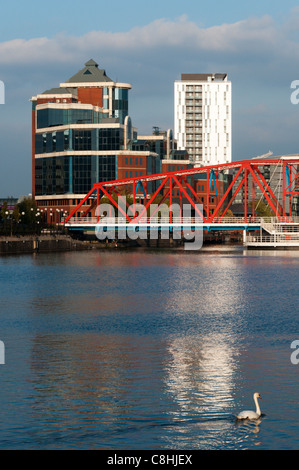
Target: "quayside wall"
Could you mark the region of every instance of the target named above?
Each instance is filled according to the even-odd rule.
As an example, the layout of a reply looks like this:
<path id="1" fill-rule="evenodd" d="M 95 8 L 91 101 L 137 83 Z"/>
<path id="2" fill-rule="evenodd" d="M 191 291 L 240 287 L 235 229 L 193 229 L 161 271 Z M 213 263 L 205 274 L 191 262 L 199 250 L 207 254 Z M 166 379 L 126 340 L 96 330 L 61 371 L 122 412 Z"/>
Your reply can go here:
<path id="1" fill-rule="evenodd" d="M 36 253 L 48 252 L 69 251 L 84 250 L 93 248 L 90 244 L 79 240 L 75 240 L 68 236 L 60 235 L 55 236 L 48 236 L 14 237 L 0 237 L 0 255 L 11 254 Z"/>

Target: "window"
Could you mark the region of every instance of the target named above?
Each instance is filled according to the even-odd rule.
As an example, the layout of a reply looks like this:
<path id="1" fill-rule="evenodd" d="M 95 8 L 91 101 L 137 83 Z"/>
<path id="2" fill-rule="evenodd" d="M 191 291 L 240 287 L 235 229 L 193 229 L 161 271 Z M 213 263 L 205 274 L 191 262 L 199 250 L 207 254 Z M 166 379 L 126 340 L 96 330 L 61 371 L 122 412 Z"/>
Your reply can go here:
<path id="1" fill-rule="evenodd" d="M 35 163 L 35 183 L 36 195 L 63 194 L 69 192 L 69 157 L 54 157 L 52 158 L 47 158 L 37 159 Z"/>
<path id="2" fill-rule="evenodd" d="M 105 128 L 103 129 L 99 129 L 99 150 L 117 150 L 121 148 L 124 144 L 124 131 L 123 129 L 115 128 Z"/>
<path id="3" fill-rule="evenodd" d="M 86 124 L 92 123 L 94 119 L 92 110 L 80 109 L 73 108 L 69 109 L 46 108 L 37 111 L 37 128 L 41 128 L 57 126 L 69 124 L 78 124 L 82 123 Z"/>
<path id="4" fill-rule="evenodd" d="M 73 146 L 74 150 L 91 150 L 91 131 L 88 131 L 74 130 L 73 135 Z"/>
<path id="5" fill-rule="evenodd" d="M 55 152 L 56 152 L 56 132 L 53 132 L 52 135 L 52 151 Z"/>
<path id="6" fill-rule="evenodd" d="M 68 150 L 69 148 L 69 130 L 65 130 L 64 133 L 64 150 Z"/>

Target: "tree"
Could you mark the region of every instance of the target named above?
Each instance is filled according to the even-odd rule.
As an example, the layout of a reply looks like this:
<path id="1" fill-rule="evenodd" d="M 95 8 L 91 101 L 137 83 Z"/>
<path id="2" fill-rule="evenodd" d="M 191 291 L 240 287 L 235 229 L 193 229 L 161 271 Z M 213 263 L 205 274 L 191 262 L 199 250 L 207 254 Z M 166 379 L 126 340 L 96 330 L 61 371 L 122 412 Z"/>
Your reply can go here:
<path id="1" fill-rule="evenodd" d="M 17 206 L 18 208 L 22 223 L 28 226 L 29 226 L 33 227 L 36 221 L 36 218 L 37 206 L 36 202 L 29 197 L 25 197 Z"/>
<path id="2" fill-rule="evenodd" d="M 3 205 L 0 212 L 1 219 L 6 220 L 8 217 L 8 206 L 7 201 L 4 201 Z"/>
<path id="3" fill-rule="evenodd" d="M 20 216 L 20 211 L 18 205 L 16 205 L 13 211 L 13 212 L 12 216 L 14 221 L 18 223 L 20 220 L 21 214 Z"/>
<path id="4" fill-rule="evenodd" d="M 273 217 L 275 216 L 274 211 L 269 207 L 270 206 L 263 201 L 261 200 L 259 201 L 255 201 L 254 205 L 255 211 L 255 216 L 260 217 Z M 253 205 L 252 200 L 249 204 L 249 207 L 253 208 Z"/>
<path id="5" fill-rule="evenodd" d="M 223 217 L 235 217 L 231 209 L 228 209 Z M 221 214 L 220 215 L 221 217 Z"/>

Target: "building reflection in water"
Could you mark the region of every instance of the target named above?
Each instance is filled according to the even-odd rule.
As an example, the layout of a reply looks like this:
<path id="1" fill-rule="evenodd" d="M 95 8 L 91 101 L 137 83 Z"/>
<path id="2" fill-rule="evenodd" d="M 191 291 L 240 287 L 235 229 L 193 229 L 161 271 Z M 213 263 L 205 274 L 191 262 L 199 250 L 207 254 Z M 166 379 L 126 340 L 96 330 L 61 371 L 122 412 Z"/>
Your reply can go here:
<path id="1" fill-rule="evenodd" d="M 241 263 L 236 263 L 235 258 L 206 256 L 202 257 L 165 256 L 161 265 L 161 257 L 154 255 L 150 264 L 148 257 L 121 258 L 124 262 L 114 270 L 109 266 L 109 278 L 104 268 L 99 272 L 95 269 L 86 277 L 83 288 L 76 290 L 73 284 L 64 283 L 64 290 L 56 283 L 57 293 L 44 298 L 36 291 L 30 306 L 32 320 L 39 333 L 33 340 L 31 364 L 33 394 L 31 402 L 35 418 L 47 423 L 49 432 L 73 441 L 88 436 L 89 448 L 93 441 L 98 448 L 107 446 L 112 438 L 115 446 L 120 448 L 124 437 L 139 448 L 160 444 L 162 448 L 213 448 L 241 447 L 248 434 L 248 429 L 236 427 L 234 420 L 236 388 L 238 384 L 238 359 L 246 332 L 247 320 L 243 313 L 246 306 L 246 280 Z M 83 275 L 81 270 L 75 279 L 79 287 Z M 107 263 L 111 255 L 98 258 Z M 145 270 L 135 269 L 135 263 L 146 268 Z"/>
<path id="2" fill-rule="evenodd" d="M 182 276 L 176 280 L 176 296 L 172 291 L 171 306 L 172 310 L 176 309 L 178 315 L 186 309 L 186 304 L 192 314 L 192 321 L 189 320 L 189 334 L 174 338 L 169 343 L 168 350 L 171 359 L 165 367 L 166 371 L 165 376 L 167 391 L 172 397 L 177 407 L 172 413 L 174 419 L 181 423 L 181 435 L 177 436 L 169 436 L 171 446 L 178 449 L 182 444 L 188 446 L 190 439 L 194 439 L 194 426 L 202 449 L 206 446 L 218 448 L 225 445 L 226 440 L 233 440 L 236 446 L 238 439 L 244 440 L 244 435 L 235 435 L 236 430 L 234 417 L 235 405 L 236 382 L 238 369 L 238 359 L 242 345 L 242 337 L 246 328 L 246 322 L 241 314 L 244 302 L 242 285 L 243 281 L 242 270 L 232 259 L 207 257 L 201 265 L 203 269 L 208 265 L 210 269 L 210 279 L 206 270 L 204 275 L 205 281 L 198 289 Z"/>
<path id="3" fill-rule="evenodd" d="M 69 438 L 75 447 L 82 447 L 83 443 L 76 440 L 85 439 L 90 447 L 105 448 L 110 445 L 111 440 L 120 442 L 132 434 L 132 441 L 139 439 L 142 432 L 147 434 L 152 427 L 158 427 L 164 422 L 163 409 L 168 405 L 161 403 L 161 391 L 164 371 L 161 367 L 161 355 L 165 350 L 165 345 L 151 337 L 143 338 L 115 335 L 105 335 L 98 333 L 79 333 L 81 334 L 39 335 L 34 338 L 31 361 L 33 395 L 31 399 L 33 414 L 36 421 L 41 421 L 51 436 L 63 436 L 65 448 Z"/>

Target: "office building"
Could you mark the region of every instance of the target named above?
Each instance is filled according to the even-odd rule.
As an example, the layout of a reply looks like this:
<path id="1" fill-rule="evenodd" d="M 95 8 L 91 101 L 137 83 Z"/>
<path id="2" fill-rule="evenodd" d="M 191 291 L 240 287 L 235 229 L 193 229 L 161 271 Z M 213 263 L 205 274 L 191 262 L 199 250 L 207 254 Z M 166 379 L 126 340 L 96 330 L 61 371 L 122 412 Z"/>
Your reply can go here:
<path id="1" fill-rule="evenodd" d="M 213 165 L 219 163 L 230 162 L 232 158 L 231 113 L 231 83 L 227 78 L 227 74 L 219 73 L 213 74 L 181 74 L 181 80 L 175 81 L 174 88 L 174 136 L 177 141 L 177 148 L 180 150 L 186 149 L 192 162 L 196 165 Z"/>
<path id="2" fill-rule="evenodd" d="M 47 222 L 60 222 L 62 215 L 69 213 L 90 190 L 94 183 L 155 173 L 157 168 L 157 154 L 149 150 L 132 150 L 131 142 L 137 138 L 137 130 L 133 127 L 129 113 L 129 96 L 130 84 L 116 82 L 107 76 L 105 70 L 101 69 L 95 61 L 89 60 L 83 69 L 57 87 L 32 97 L 32 194 L 38 206 L 45 213 Z"/>

